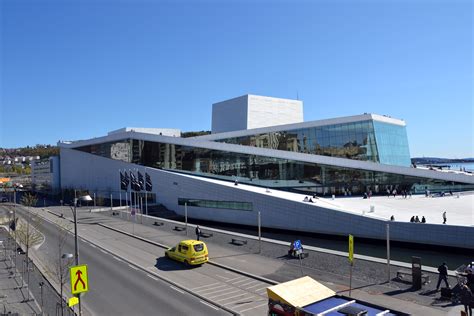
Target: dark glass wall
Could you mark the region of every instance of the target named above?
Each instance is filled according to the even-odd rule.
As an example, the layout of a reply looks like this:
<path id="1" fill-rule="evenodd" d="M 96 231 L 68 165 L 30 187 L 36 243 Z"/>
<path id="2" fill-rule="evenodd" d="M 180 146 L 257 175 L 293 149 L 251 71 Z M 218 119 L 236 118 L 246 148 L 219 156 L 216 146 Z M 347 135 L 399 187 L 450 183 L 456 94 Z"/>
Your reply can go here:
<path id="1" fill-rule="evenodd" d="M 233 181 L 237 179 L 241 182 L 259 186 L 304 192 L 315 192 L 321 194 L 360 194 L 369 190 L 375 194 L 384 192 L 388 189 L 409 190 L 414 184 L 435 186 L 441 185 L 450 187 L 454 184 L 432 179 L 420 178 L 387 173 L 345 168 L 263 156 L 244 154 L 201 148 L 137 140 L 124 140 L 116 142 L 98 145 L 81 147 L 76 149 L 109 158 L 151 167 L 182 172 L 220 179 Z M 120 149 L 124 152 L 116 152 Z"/>

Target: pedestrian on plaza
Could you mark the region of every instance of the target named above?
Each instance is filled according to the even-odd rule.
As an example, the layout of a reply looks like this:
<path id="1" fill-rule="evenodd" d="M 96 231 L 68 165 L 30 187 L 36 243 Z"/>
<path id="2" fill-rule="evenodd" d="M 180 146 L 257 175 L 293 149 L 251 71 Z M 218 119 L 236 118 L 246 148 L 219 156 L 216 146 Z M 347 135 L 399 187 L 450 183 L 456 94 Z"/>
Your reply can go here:
<path id="1" fill-rule="evenodd" d="M 474 305 L 474 297 L 472 292 L 468 286 L 467 285 L 463 285 L 461 289 L 460 296 L 461 303 L 464 305 L 464 309 L 467 316 L 472 316 L 472 308 Z"/>
<path id="2" fill-rule="evenodd" d="M 201 230 L 198 224 L 195 229 L 196 236 L 196 240 L 200 241 L 198 240 L 200 240 Z"/>
<path id="3" fill-rule="evenodd" d="M 415 216 L 412 216 L 410 220 L 411 223 L 414 223 L 415 221 Z"/>
<path id="4" fill-rule="evenodd" d="M 392 192 L 394 197 L 396 197 L 397 193 L 397 190 L 395 189 L 394 188 L 393 192 Z"/>
<path id="5" fill-rule="evenodd" d="M 370 199 L 372 195 L 372 190 L 369 190 L 368 198 Z"/>
<path id="6" fill-rule="evenodd" d="M 238 184 L 238 180 L 236 179 L 234 183 L 235 186 L 239 185 Z"/>
<path id="7" fill-rule="evenodd" d="M 388 189 L 386 190 L 387 194 L 388 199 L 390 196 L 390 189 Z"/>
<path id="8" fill-rule="evenodd" d="M 302 201 L 305 202 L 309 202 L 308 196 L 305 196 L 304 200 Z"/>
<path id="9" fill-rule="evenodd" d="M 474 291 L 474 272 L 473 274 L 472 270 L 467 270 L 467 274 L 466 277 L 467 281 L 466 285 L 472 290 L 470 291 Z"/>
<path id="10" fill-rule="evenodd" d="M 443 215 L 443 224 L 446 224 L 447 218 L 446 211 L 444 211 L 442 217 Z"/>
<path id="11" fill-rule="evenodd" d="M 395 219 L 394 215 L 392 215 L 390 219 L 392 221 L 396 220 Z"/>
<path id="12" fill-rule="evenodd" d="M 426 223 L 426 220 L 424 216 L 422 216 L 421 223 Z"/>
<path id="13" fill-rule="evenodd" d="M 436 289 L 438 292 L 441 281 L 445 280 L 444 281 L 445 283 L 447 288 L 449 288 L 449 285 L 447 279 L 448 272 L 448 268 L 445 262 L 443 262 L 438 268 L 439 276 L 437 285 Z"/>
<path id="14" fill-rule="evenodd" d="M 418 216 L 416 216 L 415 219 L 415 223 L 420 223 L 420 220 Z"/>

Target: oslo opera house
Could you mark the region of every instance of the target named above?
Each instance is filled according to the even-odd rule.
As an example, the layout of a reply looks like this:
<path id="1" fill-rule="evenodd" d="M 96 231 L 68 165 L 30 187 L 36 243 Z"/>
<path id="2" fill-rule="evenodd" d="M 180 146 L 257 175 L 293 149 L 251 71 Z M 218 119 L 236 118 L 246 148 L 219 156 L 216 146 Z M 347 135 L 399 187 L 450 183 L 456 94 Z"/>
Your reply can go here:
<path id="1" fill-rule="evenodd" d="M 60 141 L 60 180 L 62 189 L 81 189 L 118 200 L 131 195 L 120 188 L 121 176 L 133 174 L 134 178 L 145 175 L 151 184 L 148 191 L 134 191 L 133 196 L 146 197 L 148 204 L 160 204 L 183 216 L 186 202 L 187 215 L 191 218 L 254 226 L 260 212 L 262 227 L 336 235 L 352 234 L 360 238 L 385 239 L 386 224 L 390 223 L 391 240 L 467 248 L 474 248 L 474 226 L 473 204 L 474 176 L 467 172 L 447 172 L 411 166 L 405 121 L 386 116 L 367 113 L 351 116 L 304 122 L 302 101 L 251 95 L 244 96 L 213 104 L 212 113 L 212 134 L 183 138 L 179 129 L 141 128 L 124 128 L 110 132 L 105 136 L 70 142 Z M 415 215 L 426 218 L 427 224 L 412 224 L 409 219 Z M 442 214 L 446 210 L 448 219 L 447 224 L 442 224 Z M 395 197 L 387 197 L 386 190 L 400 193 Z M 444 196 L 434 197 L 440 192 L 453 192 Z M 412 194 L 406 198 L 399 195 L 403 191 Z M 307 195 L 313 202 L 303 201 Z M 372 197 L 364 199 L 364 193 Z"/>

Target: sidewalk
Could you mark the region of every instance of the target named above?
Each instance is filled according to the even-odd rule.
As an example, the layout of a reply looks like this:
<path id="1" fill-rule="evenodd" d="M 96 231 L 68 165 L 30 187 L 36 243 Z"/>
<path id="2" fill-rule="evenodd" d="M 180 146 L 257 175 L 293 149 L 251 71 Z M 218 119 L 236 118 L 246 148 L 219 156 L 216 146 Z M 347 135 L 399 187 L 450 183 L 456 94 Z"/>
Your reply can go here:
<path id="1" fill-rule="evenodd" d="M 345 257 L 310 251 L 309 258 L 303 260 L 301 268 L 297 259 L 290 259 L 286 258 L 287 246 L 266 242 L 262 242 L 261 254 L 257 254 L 258 250 L 258 242 L 252 239 L 247 239 L 247 245 L 239 246 L 231 244 L 232 235 L 213 231 L 213 236 L 205 239 L 209 249 L 211 261 L 279 282 L 283 282 L 300 277 L 302 274 L 310 276 L 343 295 L 348 295 L 349 273 L 349 266 Z M 416 315 L 434 315 L 459 314 L 460 306 L 451 306 L 450 302 L 440 302 L 435 299 L 440 295 L 432 290 L 435 286 L 437 275 L 431 275 L 432 282 L 420 291 L 410 291 L 410 285 L 396 282 L 383 283 L 386 278 L 385 265 L 357 259 L 354 266 L 352 297 Z M 79 214 L 79 222 L 83 224 L 102 223 L 106 225 L 153 241 L 168 246 L 174 245 L 184 238 L 194 238 L 194 225 L 188 225 L 188 236 L 184 233 L 173 230 L 175 226 L 184 226 L 184 224 L 157 218 L 143 218 L 143 224 L 128 222 L 130 216 L 124 213 L 120 216 L 106 217 L 112 212 L 90 213 L 86 210 L 81 210 Z M 63 213 L 60 209 L 50 208 L 52 212 Z M 395 277 L 397 267 L 392 268 L 392 278 Z M 204 233 L 211 231 L 205 227 L 200 227 Z M 152 226 L 156 220 L 160 226 Z M 454 285 L 454 278 L 449 281 Z"/>
<path id="2" fill-rule="evenodd" d="M 12 254 L 11 248 L 6 253 L 2 247 L 0 254 L 0 314 L 17 313 L 20 315 L 35 315 L 35 313 L 40 313 L 40 308 L 30 291 L 29 299 L 28 298 L 28 288 L 22 286 L 22 277 L 20 271 L 22 269 L 14 264 L 23 261 L 23 256 L 18 255 L 18 260 L 14 260 L 11 258 Z M 8 234 L 3 228 L 0 228 L 0 239 L 6 242 Z M 8 245 L 13 247 L 13 241 L 10 240 Z"/>

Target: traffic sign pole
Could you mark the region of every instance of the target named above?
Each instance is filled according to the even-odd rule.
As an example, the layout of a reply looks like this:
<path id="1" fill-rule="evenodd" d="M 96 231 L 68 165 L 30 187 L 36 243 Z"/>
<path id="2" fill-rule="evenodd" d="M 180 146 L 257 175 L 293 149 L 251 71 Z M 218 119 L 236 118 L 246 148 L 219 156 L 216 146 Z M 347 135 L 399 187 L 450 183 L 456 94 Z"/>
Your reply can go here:
<path id="1" fill-rule="evenodd" d="M 349 235 L 349 250 L 348 257 L 350 264 L 350 278 L 349 291 L 349 295 L 351 298 L 352 282 L 352 278 L 353 264 L 354 246 L 354 239 L 353 235 Z"/>

